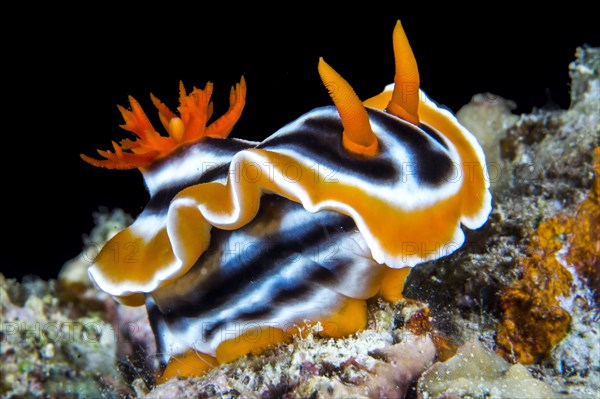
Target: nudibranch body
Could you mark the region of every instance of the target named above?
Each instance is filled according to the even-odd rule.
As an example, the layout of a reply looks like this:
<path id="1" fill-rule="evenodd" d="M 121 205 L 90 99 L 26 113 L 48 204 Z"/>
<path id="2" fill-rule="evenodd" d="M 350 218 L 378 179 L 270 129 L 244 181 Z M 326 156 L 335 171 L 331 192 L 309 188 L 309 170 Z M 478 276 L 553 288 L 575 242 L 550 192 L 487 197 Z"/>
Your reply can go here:
<path id="1" fill-rule="evenodd" d="M 230 111 L 210 124 L 212 84 L 188 94 L 181 84 L 179 116 L 152 96 L 168 136 L 157 133 L 137 102 L 130 97 L 131 110 L 120 108 L 125 120 L 124 128 L 134 133 L 138 139 L 113 143 L 113 151 L 98 151 L 106 160 L 82 157 L 93 165 L 111 168 L 140 168 L 152 198 L 132 225 L 118 234 L 104 247 L 88 272 L 99 287 L 127 305 L 147 305 L 164 370 L 161 380 L 177 375 L 200 374 L 213 366 L 248 353 L 255 353 L 319 322 L 324 336 L 341 337 L 366 326 L 366 299 L 379 294 L 389 300 L 399 300 L 408 267 L 450 254 L 461 246 L 465 238 L 460 224 L 474 230 L 484 224 L 492 207 L 483 151 L 472 134 L 448 111 L 437 106 L 420 90 L 417 65 L 399 21 L 393 35 L 396 72 L 395 81 L 380 94 L 362 103 L 347 82 L 321 59 L 317 69 L 335 104 L 315 109 L 285 126 L 260 143 L 227 138 L 244 107 L 246 88 L 244 78 L 230 91 Z M 118 248 L 128 256 L 116 256 Z"/>

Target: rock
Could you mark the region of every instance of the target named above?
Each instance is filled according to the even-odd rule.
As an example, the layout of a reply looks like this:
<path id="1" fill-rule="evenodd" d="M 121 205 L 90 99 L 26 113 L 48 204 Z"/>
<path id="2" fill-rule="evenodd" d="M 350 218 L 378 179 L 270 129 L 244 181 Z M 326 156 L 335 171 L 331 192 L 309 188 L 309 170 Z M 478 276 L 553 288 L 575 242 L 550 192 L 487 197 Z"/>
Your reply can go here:
<path id="1" fill-rule="evenodd" d="M 465 344 L 459 348 L 457 354 L 447 362 L 439 362 L 427 370 L 420 378 L 418 384 L 418 399 L 488 398 L 501 399 L 551 399 L 556 397 L 552 389 L 545 383 L 533 377 L 531 373 L 521 364 L 512 365 L 501 357 L 485 349 L 480 342 L 476 340 Z"/>
<path id="2" fill-rule="evenodd" d="M 21 284 L 0 274 L 0 295 L 2 322 L 0 326 L 0 354 L 2 361 L 2 379 L 0 379 L 0 390 L 4 398 L 39 397 L 99 397 L 108 393 L 108 398 L 126 394 L 129 390 L 117 367 L 117 341 L 111 324 L 105 320 L 96 312 L 76 312 L 78 316 L 73 316 L 71 307 L 62 303 L 56 299 L 55 282 L 29 278 Z"/>

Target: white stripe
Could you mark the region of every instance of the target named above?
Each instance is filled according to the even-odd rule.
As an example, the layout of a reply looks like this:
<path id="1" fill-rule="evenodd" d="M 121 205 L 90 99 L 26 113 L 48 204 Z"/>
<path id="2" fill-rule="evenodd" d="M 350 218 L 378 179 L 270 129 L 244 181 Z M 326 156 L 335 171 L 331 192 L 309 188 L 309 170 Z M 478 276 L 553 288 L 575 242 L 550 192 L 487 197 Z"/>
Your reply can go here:
<path id="1" fill-rule="evenodd" d="M 185 155 L 181 156 L 176 156 L 167 161 L 163 162 L 160 168 L 152 169 L 144 173 L 144 179 L 148 190 L 151 196 L 162 189 L 167 189 L 170 187 L 176 187 L 184 185 L 201 177 L 202 174 L 218 166 L 229 163 L 231 159 L 231 154 L 217 151 L 211 151 L 205 146 L 195 146 L 191 145 L 186 151 Z"/>

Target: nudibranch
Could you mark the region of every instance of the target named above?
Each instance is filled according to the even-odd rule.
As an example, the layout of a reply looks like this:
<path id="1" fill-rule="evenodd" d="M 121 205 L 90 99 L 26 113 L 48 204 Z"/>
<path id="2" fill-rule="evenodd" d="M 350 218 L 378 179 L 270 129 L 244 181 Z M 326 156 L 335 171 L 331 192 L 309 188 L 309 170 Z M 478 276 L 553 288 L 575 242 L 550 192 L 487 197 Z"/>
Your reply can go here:
<path id="1" fill-rule="evenodd" d="M 339 337 L 354 333 L 366 325 L 366 299 L 378 295 L 390 301 L 399 300 L 409 267 L 448 255 L 464 244 L 462 225 L 473 230 L 485 224 L 492 206 L 483 150 L 473 135 L 447 110 L 435 104 L 421 91 L 417 63 L 399 21 L 392 34 L 396 68 L 394 81 L 381 94 L 362 102 L 348 83 L 321 58 L 317 70 L 335 105 L 313 109 L 258 143 L 228 137 L 244 108 L 247 90 L 244 78 L 231 90 L 229 111 L 211 123 L 213 84 L 187 92 L 181 83 L 178 115 L 151 95 L 167 135 L 158 134 L 136 100 L 130 97 L 130 110 L 120 107 L 125 123 L 122 127 L 135 135 L 135 139 L 113 143 L 112 151 L 98 151 L 104 160 L 81 156 L 92 165 L 114 169 L 140 169 L 151 198 L 133 224 L 108 241 L 88 270 L 91 278 L 103 290 L 127 305 L 146 305 L 157 342 L 163 371 L 159 382 L 176 375 L 200 375 L 216 365 L 265 348 L 316 325 L 324 336 Z"/>

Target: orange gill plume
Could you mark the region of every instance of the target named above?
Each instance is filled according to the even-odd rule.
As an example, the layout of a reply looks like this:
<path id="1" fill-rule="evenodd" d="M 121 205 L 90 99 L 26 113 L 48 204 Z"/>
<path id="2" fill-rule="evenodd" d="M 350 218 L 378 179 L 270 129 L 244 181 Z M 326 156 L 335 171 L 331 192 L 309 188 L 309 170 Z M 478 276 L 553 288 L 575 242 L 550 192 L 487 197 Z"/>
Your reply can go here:
<path id="1" fill-rule="evenodd" d="M 187 94 L 182 82 L 180 82 L 180 104 L 178 108 L 179 117 L 151 93 L 151 100 L 158 110 L 159 118 L 168 135 L 164 136 L 156 131 L 140 105 L 133 97 L 129 95 L 130 110 L 117 106 L 125 122 L 121 127 L 137 136 L 134 140 L 124 139 L 120 143 L 112 142 L 113 150 L 96 150 L 105 159 L 100 160 L 81 154 L 83 160 L 95 166 L 113 169 L 144 169 L 157 159 L 165 157 L 181 145 L 196 142 L 206 137 L 226 138 L 231 131 L 233 127 L 240 117 L 245 104 L 246 90 L 246 84 L 242 75 L 241 81 L 231 88 L 229 100 L 230 104 L 227 112 L 209 125 L 207 124 L 212 115 L 213 104 L 210 100 L 214 85 L 209 81 L 203 90 L 194 87 L 191 93 Z"/>

